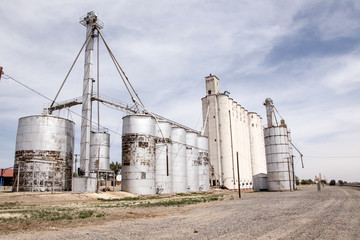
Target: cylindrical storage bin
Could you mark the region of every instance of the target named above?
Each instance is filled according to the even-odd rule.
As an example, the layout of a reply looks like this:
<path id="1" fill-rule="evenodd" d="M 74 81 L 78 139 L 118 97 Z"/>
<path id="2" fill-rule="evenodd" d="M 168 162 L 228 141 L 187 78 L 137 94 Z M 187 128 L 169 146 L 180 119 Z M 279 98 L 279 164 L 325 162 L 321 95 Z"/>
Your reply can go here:
<path id="1" fill-rule="evenodd" d="M 172 173 L 173 193 L 187 193 L 187 173 L 186 150 L 186 133 L 185 129 L 178 127 L 173 127 L 171 132 L 172 148 Z"/>
<path id="2" fill-rule="evenodd" d="M 257 113 L 251 112 L 253 113 L 249 113 L 249 126 L 250 140 L 251 154 L 252 172 L 254 184 L 254 191 L 260 191 L 260 189 L 264 189 L 263 185 L 264 174 L 268 173 L 267 172 L 266 167 L 266 161 L 265 150 L 263 130 L 261 117 Z M 258 180 L 254 181 L 259 177 L 259 182 Z"/>
<path id="3" fill-rule="evenodd" d="M 97 171 L 97 163 L 99 160 L 99 171 L 110 171 L 110 134 L 109 134 L 105 132 L 91 132 L 90 151 L 90 171 L 95 172 Z"/>
<path id="4" fill-rule="evenodd" d="M 187 190 L 190 192 L 198 192 L 199 190 L 199 164 L 198 159 L 197 138 L 197 132 L 187 131 L 186 134 L 186 150 L 187 172 Z"/>
<path id="5" fill-rule="evenodd" d="M 224 94 L 219 94 L 217 100 L 218 100 L 219 116 L 219 121 L 220 145 L 221 159 L 221 163 L 223 182 L 223 186 L 229 189 L 234 189 L 233 158 L 232 148 L 233 146 L 231 141 L 230 120 L 230 114 L 229 97 Z M 232 108 L 232 103 L 231 106 Z"/>
<path id="6" fill-rule="evenodd" d="M 198 152 L 199 172 L 199 191 L 208 191 L 209 189 L 209 167 L 208 148 L 208 138 L 204 136 L 199 135 L 197 138 L 198 148 Z"/>
<path id="7" fill-rule="evenodd" d="M 19 119 L 16 143 L 14 169 L 14 176 L 15 186 L 18 186 L 19 191 L 71 191 L 72 170 L 74 146 L 74 130 L 75 124 L 70 120 L 50 115 L 36 115 L 24 117 Z M 14 187 L 15 192 L 18 187 Z"/>
<path id="8" fill-rule="evenodd" d="M 140 195 L 156 194 L 155 173 L 155 120 L 152 116 L 143 114 L 136 114 L 123 117 L 122 155 L 122 181 L 121 190 Z"/>
<path id="9" fill-rule="evenodd" d="M 267 168 L 268 187 L 269 191 L 288 191 L 292 189 L 290 165 L 290 161 L 289 146 L 287 134 L 287 129 L 284 127 L 272 127 L 264 129 L 265 145 Z"/>
<path id="10" fill-rule="evenodd" d="M 169 194 L 173 192 L 172 187 L 172 176 L 171 145 L 171 123 L 164 121 L 160 121 L 155 125 L 156 147 L 155 153 L 156 163 L 156 194 Z"/>

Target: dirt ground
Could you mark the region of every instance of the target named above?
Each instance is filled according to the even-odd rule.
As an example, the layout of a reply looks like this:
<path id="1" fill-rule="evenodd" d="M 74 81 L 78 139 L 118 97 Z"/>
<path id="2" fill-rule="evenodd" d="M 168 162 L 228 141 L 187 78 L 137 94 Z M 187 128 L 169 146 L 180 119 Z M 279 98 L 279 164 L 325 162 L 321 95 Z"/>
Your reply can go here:
<path id="1" fill-rule="evenodd" d="M 241 199 L 237 198 L 237 193 L 223 190 L 215 190 L 206 194 L 184 194 L 168 196 L 161 196 L 137 197 L 128 193 L 116 192 L 82 194 L 78 193 L 0 193 L 0 218 L 1 222 L 0 239 L 360 239 L 360 192 L 358 188 L 344 187 L 325 187 L 319 193 L 315 186 L 301 188 L 294 192 L 277 192 L 243 193 Z"/>

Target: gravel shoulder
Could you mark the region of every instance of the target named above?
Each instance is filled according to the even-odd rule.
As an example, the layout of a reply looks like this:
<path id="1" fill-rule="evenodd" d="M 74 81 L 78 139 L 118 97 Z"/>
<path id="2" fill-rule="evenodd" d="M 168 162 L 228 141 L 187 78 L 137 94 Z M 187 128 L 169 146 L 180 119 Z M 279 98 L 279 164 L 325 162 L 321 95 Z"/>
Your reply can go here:
<path id="1" fill-rule="evenodd" d="M 325 187 L 319 192 L 313 187 L 303 187 L 295 192 L 273 192 L 245 193 L 241 199 L 237 199 L 237 194 L 229 191 L 219 192 L 210 194 L 221 194 L 221 201 L 211 201 L 182 206 L 160 206 L 118 207 L 103 209 L 107 214 L 102 218 L 92 218 L 69 221 L 64 220 L 55 222 L 55 226 L 45 226 L 37 228 L 19 229 L 14 232 L 3 234 L 0 239 L 360 239 L 360 192 L 357 188 L 345 187 Z M 92 200 L 78 201 L 80 207 L 86 207 L 99 201 L 92 197 Z M 163 201 L 158 199 L 150 199 L 145 202 L 158 201 Z"/>

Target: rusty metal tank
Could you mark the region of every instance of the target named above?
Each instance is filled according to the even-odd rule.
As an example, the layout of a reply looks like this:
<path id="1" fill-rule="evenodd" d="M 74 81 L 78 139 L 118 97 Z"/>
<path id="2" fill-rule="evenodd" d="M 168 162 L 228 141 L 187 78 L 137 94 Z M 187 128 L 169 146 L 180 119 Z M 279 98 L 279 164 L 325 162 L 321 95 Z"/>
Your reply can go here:
<path id="1" fill-rule="evenodd" d="M 155 155 L 155 120 L 152 116 L 144 114 L 135 114 L 123 117 L 122 146 L 122 190 L 139 195 L 145 195 L 156 194 L 156 185 L 155 166 L 156 162 Z"/>
<path id="2" fill-rule="evenodd" d="M 35 192 L 44 191 L 71 191 L 72 170 L 74 146 L 74 129 L 75 125 L 73 121 L 55 116 L 51 115 L 35 115 L 24 117 L 19 119 L 16 143 L 14 169 L 14 178 L 15 184 L 14 190 Z"/>
<path id="3" fill-rule="evenodd" d="M 208 138 L 204 136 L 199 135 L 197 138 L 198 149 L 199 175 L 199 191 L 208 191 L 210 186 L 209 181 L 209 168 L 208 147 Z"/>
<path id="4" fill-rule="evenodd" d="M 99 171 L 110 171 L 110 134 L 105 132 L 91 132 L 90 149 L 90 171 L 95 172 L 97 171 L 97 162 L 99 159 Z"/>

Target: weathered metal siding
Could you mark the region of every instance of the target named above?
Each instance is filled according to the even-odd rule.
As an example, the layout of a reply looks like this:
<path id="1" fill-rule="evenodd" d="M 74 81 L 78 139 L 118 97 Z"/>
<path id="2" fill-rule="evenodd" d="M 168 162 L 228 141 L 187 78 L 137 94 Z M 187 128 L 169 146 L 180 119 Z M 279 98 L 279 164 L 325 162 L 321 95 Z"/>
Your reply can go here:
<path id="1" fill-rule="evenodd" d="M 63 118 L 49 115 L 38 115 L 20 118 L 19 121 L 16 142 L 14 169 L 14 175 L 16 183 L 20 191 L 67 191 L 71 190 L 72 169 L 74 146 L 74 122 Z"/>
<path id="2" fill-rule="evenodd" d="M 199 175 L 199 191 L 208 191 L 209 189 L 209 168 L 208 147 L 208 138 L 204 136 L 198 136 L 197 141 L 198 145 L 198 149 Z"/>
<path id="3" fill-rule="evenodd" d="M 197 141 L 197 133 L 189 131 L 187 131 L 186 134 L 186 151 L 187 173 L 187 190 L 190 192 L 195 192 L 199 191 L 199 167 Z"/>
<path id="4" fill-rule="evenodd" d="M 122 153 L 122 190 L 139 195 L 143 195 L 156 194 L 155 157 L 155 119 L 149 115 L 139 114 L 125 116 L 123 119 Z"/>
<path id="5" fill-rule="evenodd" d="M 186 133 L 185 129 L 178 127 L 173 127 L 171 132 L 172 146 L 172 175 L 173 189 L 174 193 L 187 193 L 187 173 L 186 150 Z"/>
<path id="6" fill-rule="evenodd" d="M 156 159 L 156 193 L 161 194 L 169 194 L 173 192 L 172 185 L 172 170 L 171 151 L 172 147 L 171 140 L 171 124 L 168 122 L 164 122 L 160 121 L 158 126 L 157 123 L 155 127 L 156 143 L 156 149 L 155 153 Z"/>
<path id="7" fill-rule="evenodd" d="M 110 169 L 110 134 L 103 132 L 91 132 L 90 156 L 90 171 L 97 171 L 97 162 L 99 159 L 99 170 L 102 171 L 109 171 Z"/>
<path id="8" fill-rule="evenodd" d="M 289 146 L 287 132 L 287 128 L 279 126 L 279 127 L 264 128 L 265 144 L 266 153 L 267 169 L 268 187 L 270 191 L 287 191 L 291 190 L 291 186 L 289 172 L 289 157 L 290 159 L 289 150 Z"/>

